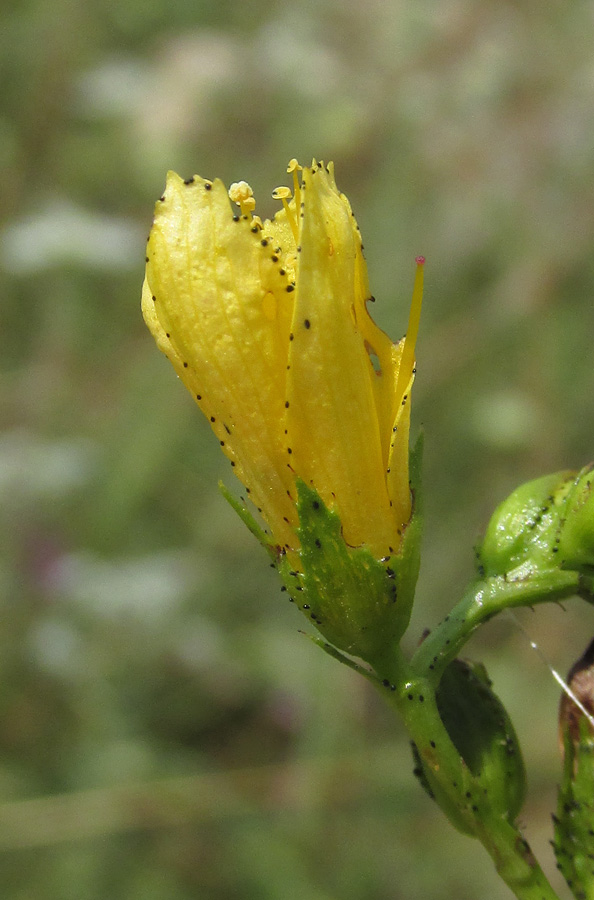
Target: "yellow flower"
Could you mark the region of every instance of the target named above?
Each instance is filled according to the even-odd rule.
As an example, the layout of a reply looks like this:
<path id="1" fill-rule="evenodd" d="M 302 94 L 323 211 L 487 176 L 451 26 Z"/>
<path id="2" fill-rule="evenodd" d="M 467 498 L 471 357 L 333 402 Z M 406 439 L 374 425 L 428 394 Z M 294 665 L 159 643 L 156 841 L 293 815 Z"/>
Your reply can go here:
<path id="1" fill-rule="evenodd" d="M 411 515 L 408 458 L 410 395 L 414 374 L 414 347 L 421 305 L 423 259 L 419 257 L 408 336 L 395 344 L 374 324 L 366 308 L 371 297 L 359 230 L 347 198 L 336 187 L 332 164 L 301 168 L 294 159 L 289 166 L 294 188 L 277 188 L 272 195 L 283 204 L 271 221 L 254 216 L 255 201 L 250 186 L 240 181 L 228 191 L 220 180 L 208 181 L 197 176 L 186 181 L 170 172 L 164 194 L 158 203 L 149 239 L 142 305 L 147 326 L 206 416 L 281 552 L 298 551 L 297 479 L 314 488 L 328 508 L 338 513 L 346 545 L 367 548 L 377 560 L 397 552 Z"/>

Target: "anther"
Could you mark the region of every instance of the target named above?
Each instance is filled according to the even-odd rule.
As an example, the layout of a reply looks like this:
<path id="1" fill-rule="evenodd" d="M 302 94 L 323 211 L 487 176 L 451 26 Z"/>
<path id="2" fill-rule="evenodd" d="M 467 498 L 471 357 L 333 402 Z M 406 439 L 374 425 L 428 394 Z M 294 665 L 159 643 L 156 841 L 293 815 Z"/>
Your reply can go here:
<path id="1" fill-rule="evenodd" d="M 286 200 L 291 199 L 292 196 L 291 191 L 288 187 L 284 186 L 279 186 L 272 191 L 272 195 L 273 199 L 280 200 Z"/>
<path id="2" fill-rule="evenodd" d="M 289 206 L 289 200 L 292 196 L 290 189 L 285 186 L 279 186 L 273 190 L 272 195 L 273 199 L 281 200 L 284 209 L 287 217 L 287 220 L 291 228 L 296 243 L 298 239 L 298 228 L 296 218 L 294 213 Z"/>
<path id="3" fill-rule="evenodd" d="M 254 209 L 256 204 L 251 186 L 246 181 L 242 181 L 231 184 L 228 193 L 229 197 L 240 209 L 243 216 L 248 216 Z"/>

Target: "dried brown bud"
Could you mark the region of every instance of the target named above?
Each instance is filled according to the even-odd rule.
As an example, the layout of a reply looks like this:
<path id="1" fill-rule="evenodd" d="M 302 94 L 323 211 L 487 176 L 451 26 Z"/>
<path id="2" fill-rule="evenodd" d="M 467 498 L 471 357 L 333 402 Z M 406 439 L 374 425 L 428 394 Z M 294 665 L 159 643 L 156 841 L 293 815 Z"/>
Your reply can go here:
<path id="1" fill-rule="evenodd" d="M 566 741 L 568 736 L 575 748 L 583 738 L 582 728 L 588 720 L 584 713 L 583 709 L 594 718 L 594 639 L 582 656 L 574 665 L 569 672 L 567 678 L 567 683 L 572 693 L 582 705 L 583 710 L 575 703 L 571 696 L 564 692 L 561 697 L 559 711 L 559 735 L 562 752 L 566 747 Z M 594 727 L 590 719 L 589 726 L 594 737 Z"/>

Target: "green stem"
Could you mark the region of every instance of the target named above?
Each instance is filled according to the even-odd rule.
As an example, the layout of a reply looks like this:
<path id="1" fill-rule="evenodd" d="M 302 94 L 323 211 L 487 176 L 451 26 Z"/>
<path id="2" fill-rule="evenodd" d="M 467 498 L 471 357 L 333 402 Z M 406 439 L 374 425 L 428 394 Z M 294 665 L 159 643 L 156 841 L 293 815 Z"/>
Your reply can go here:
<path id="1" fill-rule="evenodd" d="M 467 767 L 450 738 L 438 712 L 433 679 L 416 676 L 412 667 L 399 652 L 389 664 L 383 667 L 383 690 L 388 700 L 400 713 L 424 763 L 430 766 L 434 776 L 438 779 L 444 795 L 460 817 L 481 842 L 494 861 L 497 872 L 519 900 L 559 900 L 518 829 L 506 819 L 492 816 L 482 787 Z"/>
<path id="2" fill-rule="evenodd" d="M 580 577 L 574 572 L 566 572 L 557 569 L 511 581 L 502 576 L 473 583 L 454 609 L 424 640 L 408 663 L 399 651 L 376 667 L 391 702 L 399 711 L 423 761 L 439 784 L 442 792 L 440 806 L 456 814 L 451 817 L 478 838 L 492 858 L 498 873 L 519 900 L 559 900 L 516 825 L 500 816 L 494 816 L 477 780 L 469 770 L 452 741 L 439 715 L 435 693 L 445 668 L 457 655 L 475 630 L 502 609 L 560 600 L 579 593 Z"/>
<path id="3" fill-rule="evenodd" d="M 477 835 L 494 861 L 497 872 L 519 900 L 560 900 L 535 858 L 527 842 L 516 827 L 507 821 L 501 819 L 497 826 L 490 825 L 488 833 Z"/>
<path id="4" fill-rule="evenodd" d="M 556 569 L 522 580 L 508 581 L 502 576 L 473 583 L 459 602 L 421 644 L 411 660 L 411 667 L 417 675 L 427 677 L 433 685 L 437 685 L 446 666 L 458 655 L 460 650 L 477 628 L 505 608 L 534 605 L 543 602 L 555 602 L 574 595 L 580 590 L 580 579 L 578 573 Z"/>

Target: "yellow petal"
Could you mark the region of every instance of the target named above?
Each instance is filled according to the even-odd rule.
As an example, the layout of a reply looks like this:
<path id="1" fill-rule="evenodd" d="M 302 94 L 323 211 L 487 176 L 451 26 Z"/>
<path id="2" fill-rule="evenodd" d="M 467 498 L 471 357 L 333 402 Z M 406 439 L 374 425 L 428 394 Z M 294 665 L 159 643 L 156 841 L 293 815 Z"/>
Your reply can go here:
<path id="1" fill-rule="evenodd" d="M 395 390 L 404 342 L 393 343 L 389 337 L 379 328 L 370 316 L 367 304 L 374 301 L 370 291 L 366 264 L 363 254 L 359 229 L 346 196 L 341 194 L 342 199 L 348 208 L 351 218 L 357 252 L 356 258 L 353 314 L 358 328 L 364 340 L 366 349 L 374 367 L 376 377 L 371 379 L 378 419 L 384 467 L 388 466 L 391 430 L 399 404 L 396 399 Z M 330 164 L 329 169 L 333 177 L 333 168 Z"/>
<path id="2" fill-rule="evenodd" d="M 287 467 L 284 432 L 286 368 L 293 298 L 287 276 L 280 273 L 280 262 L 272 259 L 277 255 L 249 216 L 238 215 L 230 203 L 224 185 L 218 180 L 211 183 L 197 176 L 188 183 L 170 172 L 164 197 L 156 205 L 155 218 L 148 245 L 146 281 L 143 293 L 143 312 L 148 326 L 210 422 L 222 446 L 280 544 L 295 547 L 296 512 L 289 495 L 294 489 L 294 478 Z"/>
<path id="3" fill-rule="evenodd" d="M 400 524 L 402 529 L 410 519 L 412 501 L 409 483 L 409 441 L 411 394 L 415 373 L 415 350 L 419 327 L 423 295 L 424 266 L 425 258 L 419 255 L 416 260 L 417 266 L 406 336 L 400 343 L 401 353 L 398 363 L 393 395 L 396 406 L 391 434 L 388 474 L 388 490 L 393 502 L 393 508 L 399 511 Z"/>
<path id="4" fill-rule="evenodd" d="M 304 171 L 292 160 L 293 191 L 283 186 L 273 192 L 284 206 L 270 221 L 252 215 L 256 200 L 247 182 L 237 182 L 228 193 L 222 183 L 195 177 L 185 182 L 170 172 L 165 193 L 158 203 L 147 249 L 146 279 L 143 289 L 143 311 L 148 326 L 210 422 L 224 450 L 281 547 L 298 551 L 295 478 L 308 482 L 340 516 L 345 540 L 353 546 L 366 545 L 377 558 L 396 551 L 411 513 L 408 467 L 409 398 L 414 374 L 414 349 L 422 288 L 422 273 L 417 275 L 407 338 L 395 345 L 373 322 L 366 307 L 371 298 L 359 230 L 347 198 L 337 190 L 332 167 L 315 163 Z M 291 553 L 293 569 L 298 567 L 297 555 Z"/>
<path id="5" fill-rule="evenodd" d="M 410 413 L 411 408 L 410 395 L 415 375 L 411 375 L 406 391 L 396 415 L 392 428 L 387 475 L 388 490 L 398 521 L 398 533 L 400 534 L 410 519 L 412 501 L 409 480 L 409 447 Z"/>
<path id="6" fill-rule="evenodd" d="M 375 555 L 383 556 L 399 545 L 396 518 L 392 510 L 386 484 L 387 445 L 383 449 L 376 395 L 376 373 L 365 342 L 372 329 L 366 318 L 364 289 L 366 278 L 360 243 L 348 204 L 336 189 L 331 169 L 315 166 L 303 170 L 302 197 L 296 294 L 289 359 L 287 393 L 288 403 L 286 450 L 288 461 L 301 478 L 314 486 L 326 503 L 336 508 L 341 518 L 345 540 L 352 545 L 366 544 Z M 374 350 L 390 370 L 391 360 L 383 340 Z M 380 338 L 373 330 L 374 342 Z"/>

